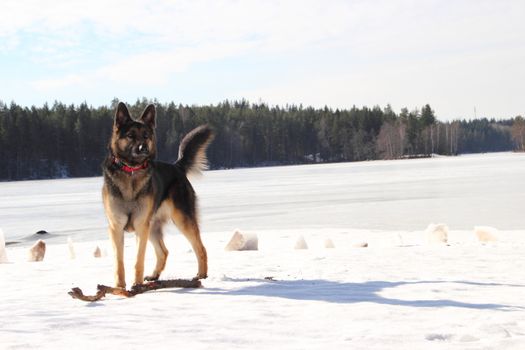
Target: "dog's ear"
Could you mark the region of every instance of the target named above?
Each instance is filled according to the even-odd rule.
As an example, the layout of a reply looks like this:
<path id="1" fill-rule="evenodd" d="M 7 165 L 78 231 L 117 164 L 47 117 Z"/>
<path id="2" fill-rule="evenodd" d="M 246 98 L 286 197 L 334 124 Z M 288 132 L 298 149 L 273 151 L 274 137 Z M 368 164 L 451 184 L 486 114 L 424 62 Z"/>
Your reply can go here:
<path id="1" fill-rule="evenodd" d="M 115 116 L 114 125 L 119 129 L 123 126 L 131 121 L 132 121 L 130 114 L 127 107 L 123 102 L 119 102 L 116 112 Z"/>
<path id="2" fill-rule="evenodd" d="M 140 119 L 144 124 L 148 125 L 152 128 L 155 128 L 156 123 L 155 118 L 156 120 L 156 110 L 155 105 L 151 104 L 145 108 L 145 109 Z"/>

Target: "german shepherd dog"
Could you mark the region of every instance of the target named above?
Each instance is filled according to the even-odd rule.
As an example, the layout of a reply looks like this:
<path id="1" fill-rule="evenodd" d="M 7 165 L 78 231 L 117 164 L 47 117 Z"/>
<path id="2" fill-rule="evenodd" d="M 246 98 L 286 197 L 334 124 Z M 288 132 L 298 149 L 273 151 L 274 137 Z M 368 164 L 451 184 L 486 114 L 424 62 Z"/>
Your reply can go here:
<path id="1" fill-rule="evenodd" d="M 201 240 L 197 215 L 196 195 L 186 175 L 190 173 L 199 173 L 207 167 L 206 150 L 213 138 L 213 131 L 206 125 L 198 127 L 186 135 L 180 144 L 178 160 L 173 164 L 156 161 L 155 125 L 156 113 L 155 106 L 151 104 L 146 107 L 139 120 L 133 120 L 126 106 L 122 101 L 117 107 L 111 136 L 108 147 L 108 155 L 103 164 L 104 183 L 102 191 L 105 212 L 109 222 L 109 234 L 114 251 L 115 261 L 115 283 L 117 287 L 125 288 L 125 274 L 123 258 L 124 244 L 124 231 L 136 233 L 137 249 L 134 284 L 142 284 L 145 280 L 154 280 L 158 279 L 166 264 L 168 252 L 163 240 L 162 226 L 171 219 L 178 228 L 189 241 L 198 260 L 198 272 L 195 279 L 207 278 L 207 252 Z M 144 259 L 148 238 L 154 248 L 156 256 L 156 265 L 152 274 L 144 278 Z"/>

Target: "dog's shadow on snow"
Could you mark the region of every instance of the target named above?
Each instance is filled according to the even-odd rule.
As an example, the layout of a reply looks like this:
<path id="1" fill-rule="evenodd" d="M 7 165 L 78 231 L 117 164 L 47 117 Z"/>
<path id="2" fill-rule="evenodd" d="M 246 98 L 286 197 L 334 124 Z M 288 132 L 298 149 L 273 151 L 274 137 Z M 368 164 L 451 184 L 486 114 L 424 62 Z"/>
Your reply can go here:
<path id="1" fill-rule="evenodd" d="M 446 299 L 422 299 L 412 300 L 389 298 L 380 294 L 392 288 L 414 285 L 427 284 L 429 289 L 436 290 L 440 284 L 449 283 L 457 284 L 458 288 L 465 289 L 473 286 L 487 288 L 485 295 L 489 298 L 497 293 L 491 288 L 498 287 L 522 288 L 525 292 L 525 285 L 518 285 L 461 281 L 402 281 L 398 282 L 382 281 L 371 281 L 360 283 L 339 282 L 326 280 L 286 280 L 246 279 L 227 278 L 223 281 L 235 283 L 250 282 L 259 282 L 256 284 L 229 290 L 218 288 L 204 288 L 198 292 L 203 294 L 237 296 L 259 296 L 311 301 L 320 301 L 345 304 L 366 302 L 378 304 L 414 307 L 427 307 L 431 308 L 451 307 L 475 309 L 490 309 L 506 311 L 519 310 L 524 310 L 525 307 L 492 303 L 471 303 Z"/>

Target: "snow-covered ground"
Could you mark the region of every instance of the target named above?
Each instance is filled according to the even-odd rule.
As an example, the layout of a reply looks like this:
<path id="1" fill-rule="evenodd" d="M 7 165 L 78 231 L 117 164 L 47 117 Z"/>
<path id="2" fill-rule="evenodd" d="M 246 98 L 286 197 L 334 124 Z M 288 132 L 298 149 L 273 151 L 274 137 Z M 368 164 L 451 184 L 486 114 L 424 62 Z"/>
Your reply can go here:
<path id="1" fill-rule="evenodd" d="M 524 197 L 525 157 L 516 153 L 452 158 L 235 170 L 209 172 L 194 182 L 202 203 L 203 239 L 209 253 L 209 278 L 203 281 L 204 288 L 193 290 L 165 290 L 143 294 L 130 299 L 110 296 L 99 302 L 87 303 L 71 299 L 66 291 L 78 285 L 87 293 L 95 293 L 96 283 L 112 284 L 112 261 L 100 199 L 100 178 L 8 183 L 0 184 L 0 224 L 8 241 L 23 242 L 7 246 L 8 264 L 0 264 L 0 349 L 56 348 L 170 348 L 183 346 L 188 349 L 231 348 L 356 349 L 525 349 L 525 221 L 521 207 Z M 166 243 L 171 252 L 163 278 L 186 278 L 196 274 L 196 261 L 185 238 L 170 229 Z M 224 247 L 236 229 L 259 235 L 259 251 L 227 252 Z M 26 263 L 28 245 L 37 238 L 31 234 L 41 228 L 51 232 L 44 262 Z M 449 245 L 428 245 L 424 232 L 428 223 L 447 223 Z M 473 225 L 491 225 L 500 229 L 495 243 L 481 244 L 473 233 Z M 133 270 L 134 238 L 129 234 L 126 243 L 126 270 L 129 284 Z M 76 259 L 71 260 L 66 240 L 70 235 L 75 242 Z M 294 250 L 298 236 L 305 237 L 309 250 Z M 147 250 L 147 272 L 154 264 L 153 251 Z M 108 253 L 100 259 L 92 256 L 96 246 Z M 334 249 L 323 248 L 327 237 L 335 243 Z M 357 247 L 367 241 L 367 248 Z"/>

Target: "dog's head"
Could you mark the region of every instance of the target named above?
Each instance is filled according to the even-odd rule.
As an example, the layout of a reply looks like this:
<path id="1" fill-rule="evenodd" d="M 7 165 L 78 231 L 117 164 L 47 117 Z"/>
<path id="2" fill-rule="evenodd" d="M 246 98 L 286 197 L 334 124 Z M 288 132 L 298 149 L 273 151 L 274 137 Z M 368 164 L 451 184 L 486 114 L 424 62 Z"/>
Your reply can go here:
<path id="1" fill-rule="evenodd" d="M 150 159 L 154 159 L 156 154 L 155 131 L 155 121 L 156 113 L 154 104 L 148 105 L 143 112 L 141 117 L 137 120 L 132 119 L 127 107 L 124 103 L 120 102 L 117 107 L 114 121 L 112 138 L 109 146 L 113 155 L 129 165 L 134 166 L 142 164 Z"/>

